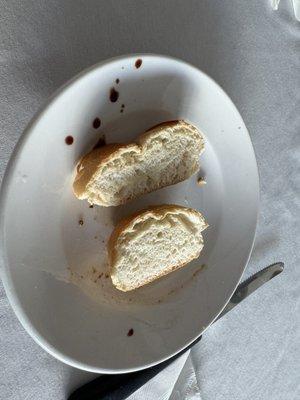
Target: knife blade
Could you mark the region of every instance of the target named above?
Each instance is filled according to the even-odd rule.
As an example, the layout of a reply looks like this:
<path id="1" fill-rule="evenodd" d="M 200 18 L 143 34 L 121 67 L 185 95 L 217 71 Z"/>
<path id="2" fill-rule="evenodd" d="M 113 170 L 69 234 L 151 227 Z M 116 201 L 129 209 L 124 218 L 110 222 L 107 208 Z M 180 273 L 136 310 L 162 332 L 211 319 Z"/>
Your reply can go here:
<path id="1" fill-rule="evenodd" d="M 191 344 L 169 359 L 157 365 L 144 370 L 118 375 L 103 375 L 84 385 L 75 390 L 69 397 L 68 400 L 122 400 L 127 398 L 138 389 L 160 372 L 171 363 L 201 340 L 202 335 Z M 240 284 L 238 286 L 227 304 L 214 322 L 218 320 L 240 303 L 257 289 L 270 280 L 282 272 L 284 268 L 284 263 L 278 262 L 268 266 L 251 276 Z"/>

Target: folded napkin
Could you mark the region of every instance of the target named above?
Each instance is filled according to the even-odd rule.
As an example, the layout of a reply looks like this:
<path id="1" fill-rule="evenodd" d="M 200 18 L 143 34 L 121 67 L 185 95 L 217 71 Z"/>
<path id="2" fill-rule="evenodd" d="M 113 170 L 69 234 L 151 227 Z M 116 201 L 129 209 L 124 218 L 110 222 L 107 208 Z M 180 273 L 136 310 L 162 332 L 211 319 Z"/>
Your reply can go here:
<path id="1" fill-rule="evenodd" d="M 200 391 L 198 386 L 195 372 L 190 355 L 190 351 L 188 351 L 178 358 L 153 378 L 150 380 L 142 387 L 132 394 L 128 399 L 131 400 L 151 400 L 155 399 L 164 400 L 201 400 Z"/>
<path id="2" fill-rule="evenodd" d="M 298 21 L 300 21 L 300 0 L 292 0 L 293 7 L 295 16 Z M 271 0 L 271 5 L 274 10 L 278 10 L 278 5 L 279 7 L 280 0 Z"/>

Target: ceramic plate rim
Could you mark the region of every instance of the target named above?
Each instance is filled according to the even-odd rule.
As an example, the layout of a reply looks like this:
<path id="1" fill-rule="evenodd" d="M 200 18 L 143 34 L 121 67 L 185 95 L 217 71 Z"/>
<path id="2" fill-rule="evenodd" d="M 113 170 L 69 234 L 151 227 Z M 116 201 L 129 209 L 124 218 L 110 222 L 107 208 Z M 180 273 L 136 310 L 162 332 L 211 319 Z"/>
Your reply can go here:
<path id="1" fill-rule="evenodd" d="M 113 374 L 127 373 L 145 369 L 158 364 L 169 359 L 183 350 L 189 347 L 199 336 L 205 332 L 221 313 L 240 282 L 251 255 L 254 244 L 257 227 L 259 211 L 259 174 L 257 162 L 252 142 L 247 127 L 245 127 L 245 132 L 248 136 L 253 158 L 257 181 L 256 214 L 255 228 L 252 234 L 251 242 L 247 259 L 241 271 L 240 277 L 231 294 L 225 301 L 223 307 L 208 326 L 194 338 L 171 354 L 161 358 L 155 362 L 138 367 L 123 369 L 117 369 L 95 368 L 65 355 L 50 344 L 34 327 L 24 311 L 23 307 L 18 298 L 13 281 L 11 277 L 10 269 L 4 246 L 4 236 L 3 229 L 7 198 L 8 189 L 16 166 L 21 153 L 34 127 L 47 111 L 48 107 L 68 88 L 75 84 L 83 77 L 94 71 L 117 61 L 131 59 L 134 57 L 139 58 L 155 57 L 177 62 L 185 66 L 193 69 L 202 74 L 210 81 L 215 84 L 237 112 L 241 116 L 240 112 L 227 94 L 220 85 L 204 72 L 191 64 L 178 58 L 162 54 L 148 53 L 135 53 L 113 57 L 95 64 L 85 69 L 66 82 L 53 93 L 36 112 L 29 123 L 25 128 L 15 146 L 8 162 L 6 168 L 2 181 L 0 191 L 0 257 L 1 263 L 0 268 L 1 276 L 6 294 L 12 307 L 14 312 L 24 328 L 34 340 L 39 345 L 50 354 L 57 359 L 73 367 L 83 370 L 96 373 Z"/>

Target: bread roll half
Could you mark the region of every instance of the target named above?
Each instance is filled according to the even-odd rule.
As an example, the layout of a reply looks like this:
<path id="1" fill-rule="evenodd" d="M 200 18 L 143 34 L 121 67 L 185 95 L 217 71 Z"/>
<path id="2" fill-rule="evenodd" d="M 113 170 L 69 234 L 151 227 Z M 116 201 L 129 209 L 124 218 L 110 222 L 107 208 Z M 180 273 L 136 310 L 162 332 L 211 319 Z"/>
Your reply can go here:
<path id="1" fill-rule="evenodd" d="M 201 232 L 208 226 L 200 212 L 193 209 L 175 205 L 163 205 L 149 208 L 134 215 L 120 222 L 112 233 L 108 245 L 108 249 L 111 279 L 116 288 L 122 291 L 130 291 L 153 281 L 183 266 L 192 260 L 198 257 L 203 247 L 203 240 Z"/>
<path id="2" fill-rule="evenodd" d="M 199 155 L 204 151 L 204 139 L 201 133 L 192 124 L 182 121 L 172 121 L 160 124 L 140 136 L 135 143 L 125 144 L 110 144 L 93 150 L 82 158 L 77 168 L 77 174 L 73 186 L 75 195 L 80 199 L 86 199 L 89 203 L 104 206 L 117 206 L 135 198 L 163 187 L 177 183 L 186 179 L 199 170 Z"/>

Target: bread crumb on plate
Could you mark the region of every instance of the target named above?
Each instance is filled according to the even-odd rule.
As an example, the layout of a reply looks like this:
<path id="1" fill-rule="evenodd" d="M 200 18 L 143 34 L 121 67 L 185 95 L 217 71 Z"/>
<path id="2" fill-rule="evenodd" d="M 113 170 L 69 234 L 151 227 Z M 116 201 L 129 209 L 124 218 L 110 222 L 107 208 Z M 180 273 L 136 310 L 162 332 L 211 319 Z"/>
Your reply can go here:
<path id="1" fill-rule="evenodd" d="M 199 177 L 197 180 L 197 182 L 198 186 L 202 186 L 206 185 L 207 182 L 206 181 L 203 177 Z"/>

